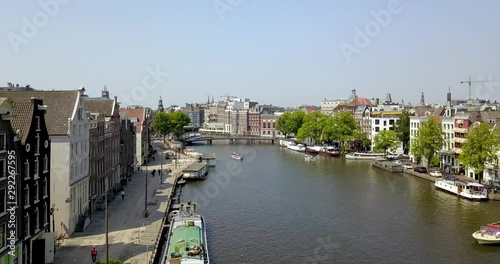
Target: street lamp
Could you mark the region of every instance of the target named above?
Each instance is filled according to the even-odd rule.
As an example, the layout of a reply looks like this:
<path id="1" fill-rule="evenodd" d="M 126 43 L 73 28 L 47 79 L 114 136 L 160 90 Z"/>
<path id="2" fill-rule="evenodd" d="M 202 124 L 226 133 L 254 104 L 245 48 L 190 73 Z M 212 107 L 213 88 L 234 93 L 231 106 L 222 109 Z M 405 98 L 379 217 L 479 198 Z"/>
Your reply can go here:
<path id="1" fill-rule="evenodd" d="M 52 232 L 55 232 L 55 204 L 52 204 L 52 207 L 50 208 L 50 212 L 52 216 Z"/>
<path id="2" fill-rule="evenodd" d="M 148 217 L 149 213 L 147 207 L 147 196 L 148 194 L 147 189 L 148 183 L 147 185 L 148 179 L 148 168 L 147 163 L 146 161 L 145 180 L 145 208 L 143 213 L 144 217 Z"/>

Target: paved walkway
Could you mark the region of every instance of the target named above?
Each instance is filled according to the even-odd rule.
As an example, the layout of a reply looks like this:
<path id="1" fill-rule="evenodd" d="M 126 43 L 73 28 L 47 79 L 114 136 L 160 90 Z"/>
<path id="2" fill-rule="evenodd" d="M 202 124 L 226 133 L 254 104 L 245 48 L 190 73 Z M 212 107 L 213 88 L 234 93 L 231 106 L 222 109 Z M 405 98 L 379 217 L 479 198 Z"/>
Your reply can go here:
<path id="1" fill-rule="evenodd" d="M 161 222 L 166 210 L 167 202 L 175 177 L 181 174 L 183 168 L 187 167 L 191 162 L 180 163 L 177 170 L 170 160 L 163 160 L 163 171 L 170 168 L 172 172 L 167 178 L 163 177 L 162 185 L 158 174 L 153 178 L 151 174 L 152 169 L 160 169 L 160 156 L 155 154 L 155 160 L 148 165 L 148 210 L 151 215 L 147 218 L 143 217 L 145 202 L 145 168 L 140 172 L 134 174 L 125 189 L 125 198 L 123 202 L 120 195 L 108 205 L 109 216 L 108 220 L 109 226 L 108 240 L 109 248 L 109 258 L 121 261 L 125 264 L 131 264 L 148 263 L 157 237 L 161 228 Z M 91 215 L 92 222 L 83 233 L 74 233 L 72 237 L 65 240 L 57 249 L 55 257 L 55 263 L 91 263 L 90 250 L 95 245 L 98 251 L 98 261 L 106 258 L 104 211 L 98 211 Z M 153 144 L 160 152 L 160 142 Z"/>

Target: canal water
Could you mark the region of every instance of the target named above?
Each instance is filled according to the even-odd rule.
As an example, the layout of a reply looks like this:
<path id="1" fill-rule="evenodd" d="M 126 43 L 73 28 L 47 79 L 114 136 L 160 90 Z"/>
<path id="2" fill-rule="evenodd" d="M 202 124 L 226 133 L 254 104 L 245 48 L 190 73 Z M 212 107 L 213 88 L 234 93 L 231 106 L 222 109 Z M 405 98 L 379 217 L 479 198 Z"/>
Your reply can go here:
<path id="1" fill-rule="evenodd" d="M 433 183 L 410 175 L 386 172 L 372 167 L 369 161 L 351 161 L 340 158 L 320 157 L 317 162 L 306 162 L 303 154 L 270 145 L 203 145 L 192 147 L 203 153 L 215 153 L 217 157 L 217 167 L 210 170 L 208 178 L 204 181 L 188 183 L 182 192 L 182 200 L 195 200 L 207 222 L 207 232 L 211 263 L 221 264 L 254 263 L 282 263 L 286 264 L 333 263 L 500 263 L 500 247 L 478 245 L 471 235 L 483 224 L 500 220 L 500 202 L 472 202 L 435 189 Z M 241 152 L 245 158 L 242 162 L 230 158 L 232 152 Z"/>

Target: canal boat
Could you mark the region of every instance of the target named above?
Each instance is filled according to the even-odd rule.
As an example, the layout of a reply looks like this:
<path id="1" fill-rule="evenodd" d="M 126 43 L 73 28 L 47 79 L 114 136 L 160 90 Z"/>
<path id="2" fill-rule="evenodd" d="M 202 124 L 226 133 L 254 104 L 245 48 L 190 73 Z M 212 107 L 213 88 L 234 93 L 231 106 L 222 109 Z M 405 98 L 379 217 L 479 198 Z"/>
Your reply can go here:
<path id="1" fill-rule="evenodd" d="M 183 169 L 183 179 L 188 180 L 205 180 L 208 174 L 208 168 L 207 163 L 203 162 L 196 162 Z"/>
<path id="2" fill-rule="evenodd" d="M 333 146 L 324 146 L 320 148 L 318 152 L 319 155 L 334 156 L 339 156 L 340 154 L 340 148 Z"/>
<path id="3" fill-rule="evenodd" d="M 357 152 L 350 154 L 346 154 L 345 157 L 346 159 L 357 160 L 373 160 L 381 158 L 382 158 L 386 155 L 383 153 L 366 153 Z"/>
<path id="4" fill-rule="evenodd" d="M 306 146 L 306 151 L 307 153 L 318 154 L 320 150 L 323 147 L 319 146 Z"/>
<path id="5" fill-rule="evenodd" d="M 231 158 L 238 160 L 243 160 L 243 156 L 239 153 L 234 152 L 231 154 Z"/>
<path id="6" fill-rule="evenodd" d="M 306 149 L 305 145 L 301 144 L 291 144 L 287 146 L 287 150 L 288 149 L 299 152 L 305 152 L 306 150 Z"/>
<path id="7" fill-rule="evenodd" d="M 473 238 L 476 239 L 479 244 L 500 244 L 500 221 L 498 222 L 497 222 L 481 226 L 480 229 L 472 234 Z"/>
<path id="8" fill-rule="evenodd" d="M 179 210 L 174 213 L 170 222 L 167 239 L 161 256 L 160 263 L 163 264 L 210 264 L 208 250 L 206 232 L 205 221 L 202 215 L 197 212 L 197 203 L 188 202 L 186 203 L 180 203 Z"/>
<path id="9" fill-rule="evenodd" d="M 206 153 L 208 154 L 203 154 L 202 159 L 203 161 L 207 163 L 209 167 L 215 167 L 216 165 L 216 157 L 215 153 Z"/>
<path id="10" fill-rule="evenodd" d="M 468 199 L 475 200 L 488 200 L 487 190 L 483 184 L 476 183 L 469 181 L 461 181 L 454 177 L 448 177 L 446 178 L 436 179 L 435 183 L 435 187 L 442 190 L 455 194 Z"/>
<path id="11" fill-rule="evenodd" d="M 305 153 L 304 159 L 305 157 L 305 161 L 312 162 L 317 161 L 316 157 L 312 155 L 306 154 Z"/>

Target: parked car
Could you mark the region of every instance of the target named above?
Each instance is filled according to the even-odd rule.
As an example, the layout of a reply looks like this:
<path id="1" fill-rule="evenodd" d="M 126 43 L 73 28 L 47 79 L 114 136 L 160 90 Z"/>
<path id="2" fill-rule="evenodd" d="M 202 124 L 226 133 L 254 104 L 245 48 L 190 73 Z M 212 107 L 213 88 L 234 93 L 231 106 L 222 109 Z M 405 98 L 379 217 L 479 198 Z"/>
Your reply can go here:
<path id="1" fill-rule="evenodd" d="M 399 164 L 403 164 L 404 163 L 400 160 L 396 160 L 392 162 Z"/>
<path id="2" fill-rule="evenodd" d="M 427 173 L 427 171 L 426 167 L 418 166 L 414 168 L 415 173 L 416 172 L 423 173 Z"/>
<path id="3" fill-rule="evenodd" d="M 431 171 L 430 174 L 431 176 L 436 177 L 443 177 L 442 173 L 439 171 Z"/>
<path id="4" fill-rule="evenodd" d="M 403 167 L 405 169 L 412 169 L 413 168 L 412 164 L 406 163 L 408 164 L 403 164 L 402 168 Z"/>

